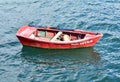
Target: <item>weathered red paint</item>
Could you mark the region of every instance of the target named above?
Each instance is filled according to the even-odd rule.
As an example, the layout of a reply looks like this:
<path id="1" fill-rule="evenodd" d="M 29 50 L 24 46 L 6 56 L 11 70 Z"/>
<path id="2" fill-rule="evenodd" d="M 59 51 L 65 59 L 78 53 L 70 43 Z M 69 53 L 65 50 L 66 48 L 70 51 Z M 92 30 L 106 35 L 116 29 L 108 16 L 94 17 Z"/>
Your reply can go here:
<path id="1" fill-rule="evenodd" d="M 30 35 L 37 30 L 37 28 L 28 26 L 24 26 L 22 27 L 17 31 L 16 35 L 21 43 L 24 45 L 36 47 L 43 48 L 58 49 L 65 49 L 78 48 L 87 47 L 94 46 L 96 42 L 100 41 L 99 40 L 103 35 L 100 33 L 97 34 L 92 32 L 89 32 L 81 30 L 66 31 L 66 32 L 71 33 L 82 33 L 86 34 L 86 37 L 85 39 L 78 40 L 68 41 L 70 42 L 60 41 L 52 41 L 52 42 L 48 40 L 43 38 L 42 40 L 42 38 L 38 40 L 29 38 Z M 58 31 L 60 30 L 54 29 L 38 28 L 38 29 L 51 30 Z M 87 35 L 88 33 L 89 35 L 88 37 Z M 65 31 L 64 29 L 63 31 Z"/>

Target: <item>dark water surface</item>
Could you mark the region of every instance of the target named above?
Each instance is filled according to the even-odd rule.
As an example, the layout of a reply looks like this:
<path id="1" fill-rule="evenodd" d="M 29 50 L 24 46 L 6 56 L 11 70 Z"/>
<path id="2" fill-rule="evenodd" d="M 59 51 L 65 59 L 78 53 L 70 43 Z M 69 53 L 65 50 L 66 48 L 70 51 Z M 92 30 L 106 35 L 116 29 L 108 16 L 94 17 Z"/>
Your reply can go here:
<path id="1" fill-rule="evenodd" d="M 120 0 L 25 0 L 0 0 L 0 82 L 120 82 Z M 87 48 L 78 49 L 64 50 L 59 50 L 41 49 L 22 46 L 19 42 L 15 35 L 17 30 L 22 26 L 36 20 L 39 20 L 39 23 L 44 26 L 50 25 L 53 26 L 59 26 L 75 28 L 90 31 L 96 32 L 100 32 L 104 34 L 103 38 L 93 47 Z"/>

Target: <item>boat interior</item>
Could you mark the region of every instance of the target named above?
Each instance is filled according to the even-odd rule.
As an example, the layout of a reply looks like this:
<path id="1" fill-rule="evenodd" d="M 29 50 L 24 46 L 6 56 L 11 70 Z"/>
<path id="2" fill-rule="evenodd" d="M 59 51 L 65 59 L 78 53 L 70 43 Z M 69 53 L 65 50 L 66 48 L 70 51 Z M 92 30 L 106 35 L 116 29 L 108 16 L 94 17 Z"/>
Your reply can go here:
<path id="1" fill-rule="evenodd" d="M 38 29 L 30 35 L 29 38 L 37 40 L 50 41 L 72 41 L 76 40 L 83 39 L 85 38 L 86 34 L 80 33 L 82 34 L 73 32 L 66 31 L 52 30 L 47 30 L 41 29 L 43 30 L 40 29 Z"/>

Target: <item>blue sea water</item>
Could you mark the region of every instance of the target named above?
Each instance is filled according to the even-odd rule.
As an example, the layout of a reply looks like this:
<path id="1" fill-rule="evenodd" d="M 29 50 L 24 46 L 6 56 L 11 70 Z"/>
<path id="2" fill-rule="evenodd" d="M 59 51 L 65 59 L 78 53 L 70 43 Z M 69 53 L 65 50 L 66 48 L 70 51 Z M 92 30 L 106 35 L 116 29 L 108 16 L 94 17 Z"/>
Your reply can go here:
<path id="1" fill-rule="evenodd" d="M 0 0 L 0 82 L 120 82 L 120 0 L 25 0 Z M 68 27 L 74 29 L 80 29 L 95 32 L 99 32 L 105 34 L 102 38 L 94 47 L 78 49 L 64 50 L 57 50 L 41 49 L 23 46 L 20 43 L 16 37 L 16 32 L 20 27 L 36 20 L 40 22 L 38 23 L 43 26 L 60 26 L 66 28 Z"/>

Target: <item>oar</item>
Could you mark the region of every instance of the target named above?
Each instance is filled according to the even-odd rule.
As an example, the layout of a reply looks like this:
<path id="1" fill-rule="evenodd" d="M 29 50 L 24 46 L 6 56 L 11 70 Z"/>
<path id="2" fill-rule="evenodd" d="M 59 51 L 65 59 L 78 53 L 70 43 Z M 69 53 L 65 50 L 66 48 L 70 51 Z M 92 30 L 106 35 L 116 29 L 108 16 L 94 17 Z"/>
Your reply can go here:
<path id="1" fill-rule="evenodd" d="M 65 26 L 65 28 L 63 25 L 59 25 L 55 27 L 47 26 L 43 26 L 40 24 L 40 20 L 35 20 L 37 21 L 33 21 L 27 25 L 30 25 L 28 26 L 39 28 L 48 28 L 49 27 L 53 29 L 66 30 L 74 30 L 74 28 L 70 28 Z"/>

